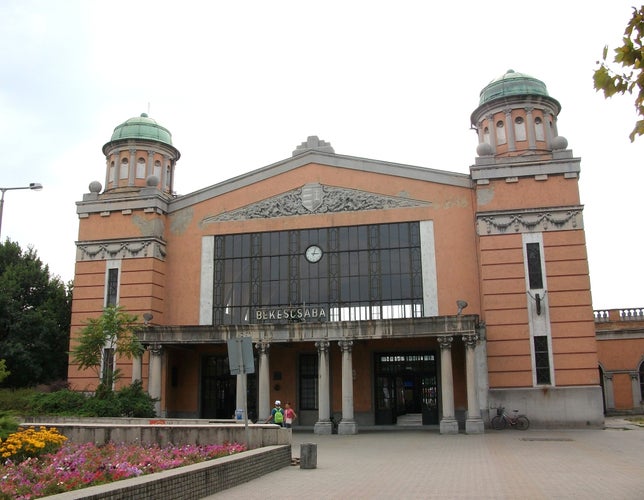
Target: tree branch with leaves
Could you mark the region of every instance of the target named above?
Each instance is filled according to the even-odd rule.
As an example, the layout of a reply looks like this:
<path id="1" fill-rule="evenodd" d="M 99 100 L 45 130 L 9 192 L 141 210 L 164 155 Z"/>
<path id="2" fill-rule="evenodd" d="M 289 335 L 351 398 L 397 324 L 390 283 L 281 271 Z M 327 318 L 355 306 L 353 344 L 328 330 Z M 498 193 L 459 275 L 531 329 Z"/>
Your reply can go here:
<path id="1" fill-rule="evenodd" d="M 91 369 L 95 371 L 98 379 L 100 380 L 99 389 L 107 391 L 111 390 L 113 384 L 119 379 L 120 371 L 115 369 L 111 358 L 106 358 L 106 353 L 113 352 L 115 356 L 124 356 L 128 358 L 143 356 L 144 348 L 138 338 L 137 333 L 141 326 L 138 317 L 125 312 L 121 306 L 107 306 L 100 317 L 89 319 L 77 338 L 78 343 L 72 351 L 73 362 L 77 363 L 80 370 Z"/>
<path id="2" fill-rule="evenodd" d="M 634 128 L 629 136 L 632 143 L 636 137 L 644 134 L 644 48 L 642 44 L 642 36 L 644 32 L 644 5 L 638 9 L 633 6 L 633 14 L 627 26 L 622 40 L 623 45 L 615 49 L 613 63 L 621 68 L 617 70 L 612 69 L 607 61 L 608 53 L 608 46 L 604 46 L 603 58 L 593 75 L 594 87 L 597 91 L 603 91 L 605 99 L 617 94 L 623 94 L 628 93 L 635 96 L 635 104 L 636 112 L 642 119 L 637 120 Z"/>

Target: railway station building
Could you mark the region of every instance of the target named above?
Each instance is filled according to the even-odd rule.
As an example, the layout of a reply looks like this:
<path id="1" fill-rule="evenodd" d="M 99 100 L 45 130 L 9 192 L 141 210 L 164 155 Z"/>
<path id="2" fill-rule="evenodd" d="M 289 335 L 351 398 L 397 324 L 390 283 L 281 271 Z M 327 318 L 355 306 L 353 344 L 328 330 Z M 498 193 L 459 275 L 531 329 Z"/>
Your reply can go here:
<path id="1" fill-rule="evenodd" d="M 316 433 L 356 434 L 361 427 L 393 425 L 415 419 L 419 425 L 436 425 L 442 433 L 483 433 L 493 410 L 500 406 L 525 412 L 536 426 L 600 426 L 604 413 L 579 182 L 580 162 L 559 132 L 560 105 L 541 80 L 510 70 L 483 87 L 478 107 L 471 113 L 473 162 L 467 174 L 341 154 L 325 139 L 310 135 L 280 161 L 181 196 L 174 193 L 175 176 L 187 175 L 169 130 L 144 114 L 118 124 L 103 148 L 106 162 L 77 206 L 79 221 L 72 313 L 71 347 L 87 319 L 99 316 L 107 305 L 118 305 L 141 318 L 140 338 L 147 350 L 141 359 L 112 359 L 108 345 L 105 358 L 123 372 L 122 385 L 140 378 L 146 390 L 158 400 L 158 416 L 172 418 L 230 419 L 246 399 L 249 418 L 264 422 L 276 400 L 291 402 L 299 416 L 296 425 L 312 427 Z M 250 337 L 255 372 L 231 376 L 227 340 Z M 70 359 L 69 382 L 76 390 L 93 390 L 97 382 L 90 371 L 81 371 Z"/>

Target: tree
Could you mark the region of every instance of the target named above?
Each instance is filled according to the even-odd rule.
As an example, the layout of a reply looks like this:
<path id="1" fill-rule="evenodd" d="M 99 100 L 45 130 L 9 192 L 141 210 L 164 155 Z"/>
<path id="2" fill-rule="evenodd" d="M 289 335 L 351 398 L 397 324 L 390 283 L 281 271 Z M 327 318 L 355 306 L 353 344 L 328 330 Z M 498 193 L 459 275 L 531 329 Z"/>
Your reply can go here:
<path id="1" fill-rule="evenodd" d="M 81 370 L 91 369 L 96 372 L 100 390 L 111 391 L 113 383 L 119 378 L 119 372 L 114 366 L 114 356 L 138 357 L 142 355 L 144 351 L 143 345 L 138 341 L 137 332 L 141 326 L 137 316 L 128 314 L 121 306 L 107 306 L 100 317 L 89 319 L 77 338 L 78 344 L 72 351 L 73 360 Z"/>
<path id="2" fill-rule="evenodd" d="M 48 266 L 44 266 L 33 247 L 23 251 L 18 244 L 7 239 L 5 243 L 0 243 L 0 352 L 10 374 L 3 382 L 3 386 L 12 388 L 27 387 L 66 379 L 71 311 L 71 283 L 66 286 L 59 278 L 50 276 Z"/>
<path id="3" fill-rule="evenodd" d="M 6 368 L 6 360 L 2 359 L 0 359 L 0 383 L 10 375 L 10 373 Z"/>
<path id="4" fill-rule="evenodd" d="M 604 47 L 602 63 L 598 61 L 599 67 L 594 73 L 594 86 L 597 91 L 603 91 L 605 98 L 611 97 L 617 93 L 622 94 L 635 94 L 635 107 L 638 115 L 644 118 L 644 48 L 642 44 L 642 37 L 644 33 L 644 5 L 638 9 L 633 6 L 633 15 L 626 28 L 623 39 L 623 45 L 615 49 L 614 63 L 623 67 L 623 72 L 611 69 L 606 61 L 608 54 L 608 46 Z M 636 125 L 629 136 L 632 142 L 636 136 L 644 135 L 644 119 L 636 121 Z"/>

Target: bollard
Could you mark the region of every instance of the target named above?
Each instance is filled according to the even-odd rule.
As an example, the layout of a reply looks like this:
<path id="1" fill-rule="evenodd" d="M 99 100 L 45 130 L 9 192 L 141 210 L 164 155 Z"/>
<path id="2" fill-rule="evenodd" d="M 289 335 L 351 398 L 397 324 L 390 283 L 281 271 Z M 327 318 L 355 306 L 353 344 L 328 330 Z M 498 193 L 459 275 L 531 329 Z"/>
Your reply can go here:
<path id="1" fill-rule="evenodd" d="M 313 443 L 302 443 L 300 446 L 300 469 L 315 469 L 317 465 L 317 444 Z"/>

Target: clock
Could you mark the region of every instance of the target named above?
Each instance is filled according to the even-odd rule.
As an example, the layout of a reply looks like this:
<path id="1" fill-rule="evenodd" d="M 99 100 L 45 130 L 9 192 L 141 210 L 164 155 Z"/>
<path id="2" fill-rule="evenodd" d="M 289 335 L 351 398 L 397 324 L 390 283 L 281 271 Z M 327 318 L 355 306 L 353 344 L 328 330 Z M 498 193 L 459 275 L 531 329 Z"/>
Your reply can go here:
<path id="1" fill-rule="evenodd" d="M 319 261 L 322 257 L 323 253 L 320 247 L 315 245 L 311 245 L 306 249 L 305 254 L 306 259 L 311 263 L 315 263 Z"/>

